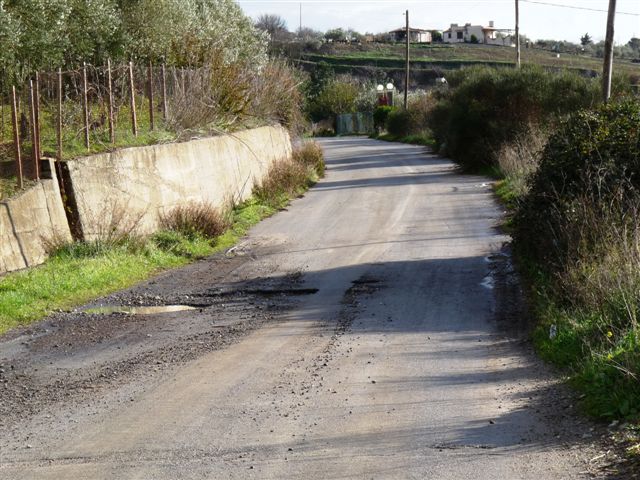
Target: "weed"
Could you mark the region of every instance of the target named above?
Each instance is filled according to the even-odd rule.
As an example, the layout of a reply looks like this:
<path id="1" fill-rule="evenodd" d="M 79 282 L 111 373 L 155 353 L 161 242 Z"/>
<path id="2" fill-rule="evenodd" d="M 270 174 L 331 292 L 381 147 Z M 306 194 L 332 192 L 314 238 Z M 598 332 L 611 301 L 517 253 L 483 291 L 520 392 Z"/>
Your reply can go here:
<path id="1" fill-rule="evenodd" d="M 191 202 L 187 204 L 175 207 L 166 213 L 160 215 L 159 221 L 161 228 L 177 232 L 190 239 L 194 239 L 199 236 L 212 239 L 222 234 L 229 226 L 231 222 L 231 217 L 227 210 L 217 208 L 210 203 L 204 202 Z"/>

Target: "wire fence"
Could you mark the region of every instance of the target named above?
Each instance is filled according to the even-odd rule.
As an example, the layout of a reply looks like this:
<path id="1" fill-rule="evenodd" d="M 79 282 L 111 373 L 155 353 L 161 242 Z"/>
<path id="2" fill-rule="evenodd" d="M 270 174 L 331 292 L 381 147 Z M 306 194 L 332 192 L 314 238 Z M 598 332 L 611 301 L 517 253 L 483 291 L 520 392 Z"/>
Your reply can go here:
<path id="1" fill-rule="evenodd" d="M 36 73 L 22 85 L 13 85 L 9 90 L 0 94 L 0 178 L 15 178 L 18 188 L 22 188 L 24 179 L 38 180 L 41 176 L 40 160 L 46 157 L 63 160 L 87 154 L 110 150 L 119 146 L 153 143 L 169 135 L 169 113 L 172 106 L 181 106 L 191 94 L 189 88 L 195 78 L 202 79 L 202 69 L 168 68 L 164 65 L 126 63 L 115 65 L 109 64 L 102 66 L 84 65 L 77 69 Z"/>

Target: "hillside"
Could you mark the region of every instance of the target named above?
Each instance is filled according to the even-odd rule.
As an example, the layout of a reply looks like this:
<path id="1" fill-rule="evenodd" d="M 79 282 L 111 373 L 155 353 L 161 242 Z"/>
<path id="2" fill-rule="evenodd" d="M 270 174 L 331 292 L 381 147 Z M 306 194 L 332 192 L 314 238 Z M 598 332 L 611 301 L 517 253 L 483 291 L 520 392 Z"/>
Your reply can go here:
<path id="1" fill-rule="evenodd" d="M 397 77 L 404 68 L 404 44 L 390 44 L 372 43 L 359 45 L 353 44 L 325 44 L 316 52 L 304 52 L 299 57 L 301 66 L 306 69 L 312 68 L 319 62 L 329 63 L 338 73 L 368 74 L 366 75 Z M 443 74 L 448 70 L 457 69 L 465 66 L 478 65 L 504 66 L 512 65 L 515 59 L 515 50 L 511 47 L 467 44 L 412 44 L 410 52 L 411 67 L 416 75 L 416 81 L 420 83 Z M 521 48 L 522 63 L 531 63 L 554 68 L 568 68 L 582 71 L 589 75 L 597 75 L 602 69 L 602 60 L 591 56 L 562 53 L 558 58 L 555 52 L 534 48 Z M 640 76 L 640 64 L 625 60 L 616 60 L 614 67 L 614 71 L 631 75 L 637 80 Z"/>

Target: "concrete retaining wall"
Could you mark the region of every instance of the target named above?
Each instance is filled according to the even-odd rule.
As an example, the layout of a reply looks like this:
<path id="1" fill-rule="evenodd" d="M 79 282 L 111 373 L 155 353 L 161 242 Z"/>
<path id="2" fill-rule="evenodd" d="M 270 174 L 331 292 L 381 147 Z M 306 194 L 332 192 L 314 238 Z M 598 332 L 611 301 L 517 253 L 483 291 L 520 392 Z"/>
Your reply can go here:
<path id="1" fill-rule="evenodd" d="M 53 163 L 43 161 L 43 165 L 53 179 L 43 180 L 34 187 L 7 201 L 0 202 L 0 274 L 40 264 L 46 259 L 45 242 L 51 239 L 72 241 L 71 231 L 65 208 L 75 220 L 71 226 L 77 236 L 89 240 L 109 236 L 114 229 L 120 231 L 134 228 L 139 233 L 150 233 L 158 229 L 158 215 L 189 202 L 209 202 L 216 206 L 222 206 L 231 201 L 242 201 L 249 197 L 255 184 L 261 180 L 274 160 L 290 157 L 292 148 L 288 132 L 281 126 L 259 128 L 222 136 L 177 143 L 124 149 L 109 153 L 95 155 L 66 162 L 61 165 L 67 205 L 63 205 Z"/>
<path id="2" fill-rule="evenodd" d="M 71 235 L 57 182 L 54 178 L 40 181 L 37 185 L 9 200 L 0 202 L 0 273 L 21 269 L 42 263 L 46 257 L 45 244 L 54 239 L 71 242 Z"/>
<path id="3" fill-rule="evenodd" d="M 291 153 L 291 140 L 285 128 L 272 126 L 248 130 L 228 135 L 176 143 L 125 149 L 78 159 L 66 162 L 65 185 L 68 194 L 72 194 L 77 212 L 77 227 L 73 229 L 86 240 L 103 237 L 113 230 L 127 230 L 134 226 L 139 233 L 149 233 L 158 229 L 158 215 L 191 201 L 208 202 L 219 207 L 232 200 L 240 201 L 249 197 L 255 183 L 261 180 L 274 160 L 289 157 Z"/>

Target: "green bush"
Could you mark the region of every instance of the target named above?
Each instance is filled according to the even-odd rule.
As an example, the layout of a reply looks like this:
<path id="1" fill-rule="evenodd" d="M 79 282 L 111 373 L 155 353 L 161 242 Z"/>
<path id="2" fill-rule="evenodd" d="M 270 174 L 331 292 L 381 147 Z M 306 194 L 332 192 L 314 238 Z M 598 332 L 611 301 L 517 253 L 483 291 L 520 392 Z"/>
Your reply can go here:
<path id="1" fill-rule="evenodd" d="M 396 109 L 388 115 L 386 123 L 386 129 L 389 134 L 400 137 L 407 136 L 415 131 L 415 127 L 412 123 L 412 115 L 408 110 L 402 109 Z"/>
<path id="2" fill-rule="evenodd" d="M 542 156 L 540 165 L 532 180 L 529 195 L 523 200 L 521 209 L 515 217 L 516 241 L 520 248 L 525 249 L 528 257 L 549 271 L 558 271 L 569 259 L 572 246 L 579 245 L 582 250 L 596 247 L 601 238 L 595 235 L 596 229 L 587 222 L 596 222 L 616 212 L 604 212 L 615 202 L 622 214 L 638 200 L 640 189 L 640 103 L 636 101 L 624 101 L 620 103 L 606 105 L 594 111 L 584 111 L 576 114 L 560 125 L 557 133 L 551 136 Z"/>
<path id="3" fill-rule="evenodd" d="M 356 112 L 356 104 L 359 94 L 359 90 L 356 85 L 335 80 L 330 82 L 309 102 L 308 111 L 310 118 L 314 121 L 320 121 L 324 119 L 333 118 L 339 114 L 352 113 Z"/>
<path id="4" fill-rule="evenodd" d="M 445 146 L 447 154 L 469 169 L 476 169 L 495 164 L 494 152 L 498 151 L 504 143 L 514 138 L 531 124 L 546 124 L 563 115 L 594 105 L 599 99 L 599 81 L 565 71 L 558 73 L 549 72 L 537 67 L 526 66 L 521 69 L 472 68 L 460 71 L 447 78 L 450 88 L 442 92 L 429 117 L 429 125 L 434 134 L 438 147 Z"/>
<path id="5" fill-rule="evenodd" d="M 374 126 L 376 130 L 380 130 L 386 127 L 387 119 L 389 115 L 394 109 L 394 107 L 387 105 L 381 105 L 375 109 L 373 114 Z"/>

